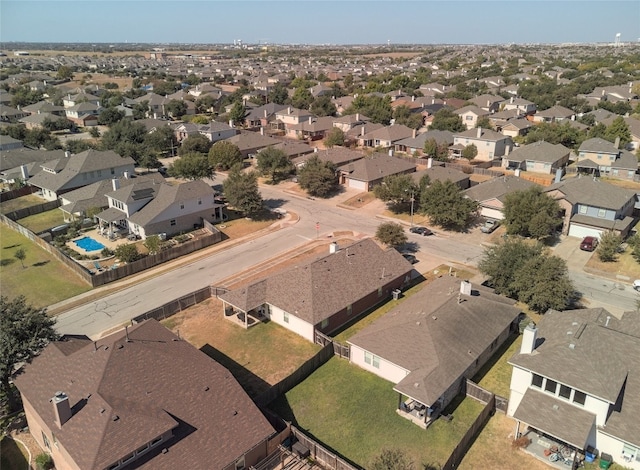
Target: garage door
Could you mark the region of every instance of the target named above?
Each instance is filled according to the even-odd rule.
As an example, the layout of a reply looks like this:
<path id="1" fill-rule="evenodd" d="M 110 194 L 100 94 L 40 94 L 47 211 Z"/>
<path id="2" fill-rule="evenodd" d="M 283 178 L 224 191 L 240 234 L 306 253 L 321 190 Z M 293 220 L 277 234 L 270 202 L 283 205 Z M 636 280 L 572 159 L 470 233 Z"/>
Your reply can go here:
<path id="1" fill-rule="evenodd" d="M 571 222 L 568 235 L 573 237 L 582 238 L 589 236 L 600 238 L 603 231 L 595 228 L 581 225 L 573 223 Z"/>
<path id="2" fill-rule="evenodd" d="M 350 179 L 348 181 L 348 186 L 351 188 L 360 189 L 358 190 L 366 191 L 366 183 L 367 182 Z"/>
<path id="3" fill-rule="evenodd" d="M 499 220 L 502 220 L 504 217 L 503 213 L 500 210 L 483 207 L 480 212 L 483 217 L 488 218 Z"/>

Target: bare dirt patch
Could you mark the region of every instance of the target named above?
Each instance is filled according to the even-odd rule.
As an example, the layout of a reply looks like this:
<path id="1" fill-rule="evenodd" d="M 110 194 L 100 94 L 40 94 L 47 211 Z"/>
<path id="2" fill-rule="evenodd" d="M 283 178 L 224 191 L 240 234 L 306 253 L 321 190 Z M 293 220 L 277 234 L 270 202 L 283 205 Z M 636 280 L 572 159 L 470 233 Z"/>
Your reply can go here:
<path id="1" fill-rule="evenodd" d="M 342 205 L 353 208 L 359 208 L 363 207 L 376 199 L 375 195 L 371 192 L 364 192 L 356 195 L 348 199 L 342 203 Z"/>

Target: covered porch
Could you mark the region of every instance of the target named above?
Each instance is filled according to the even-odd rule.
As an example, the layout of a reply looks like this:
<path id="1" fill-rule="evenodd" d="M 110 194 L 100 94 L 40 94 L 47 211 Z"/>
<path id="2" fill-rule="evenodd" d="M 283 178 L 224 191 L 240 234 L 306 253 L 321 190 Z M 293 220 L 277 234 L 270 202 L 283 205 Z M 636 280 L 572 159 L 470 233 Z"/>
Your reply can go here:
<path id="1" fill-rule="evenodd" d="M 95 216 L 98 221 L 98 231 L 100 235 L 110 240 L 114 240 L 127 237 L 130 233 L 126 214 L 123 212 L 113 207 L 110 207 Z"/>
<path id="2" fill-rule="evenodd" d="M 426 405 L 417 400 L 406 396 L 400 393 L 399 398 L 398 407 L 396 411 L 399 415 L 424 429 L 425 429 L 439 417 L 440 413 L 438 403 L 431 406 Z"/>
<path id="3" fill-rule="evenodd" d="M 251 309 L 246 310 L 246 311 L 231 304 L 223 300 L 222 301 L 224 318 L 247 329 L 267 319 L 266 313 L 269 307 L 265 305 L 261 305 Z"/>

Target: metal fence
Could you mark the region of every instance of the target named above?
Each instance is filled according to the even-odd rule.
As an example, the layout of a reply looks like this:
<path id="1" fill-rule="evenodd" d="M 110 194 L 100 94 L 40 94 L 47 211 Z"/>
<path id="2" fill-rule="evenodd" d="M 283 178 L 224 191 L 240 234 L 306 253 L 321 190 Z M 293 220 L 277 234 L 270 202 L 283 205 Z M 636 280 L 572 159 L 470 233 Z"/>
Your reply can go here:
<path id="1" fill-rule="evenodd" d="M 296 439 L 310 451 L 310 457 L 321 464 L 325 468 L 329 470 L 361 470 L 361 468 L 353 465 L 336 455 L 308 436 L 294 426 L 291 426 L 291 430 Z"/>

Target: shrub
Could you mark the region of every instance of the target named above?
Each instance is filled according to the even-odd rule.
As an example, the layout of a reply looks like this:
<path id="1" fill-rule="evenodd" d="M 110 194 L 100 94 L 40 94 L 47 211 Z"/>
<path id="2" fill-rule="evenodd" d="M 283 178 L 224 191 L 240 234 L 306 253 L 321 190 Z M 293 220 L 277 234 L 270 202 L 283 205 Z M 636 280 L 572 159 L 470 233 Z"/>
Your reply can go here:
<path id="1" fill-rule="evenodd" d="M 36 464 L 38 470 L 48 470 L 54 468 L 54 463 L 52 458 L 50 454 L 44 453 L 42 453 L 37 456 L 35 460 Z"/>
<path id="2" fill-rule="evenodd" d="M 532 442 L 531 439 L 524 436 L 521 437 L 512 441 L 512 447 L 516 449 L 526 448 Z"/>
<path id="3" fill-rule="evenodd" d="M 107 247 L 106 247 L 102 249 L 101 252 L 102 257 L 108 257 L 113 255 L 114 253 L 114 251 Z"/>

